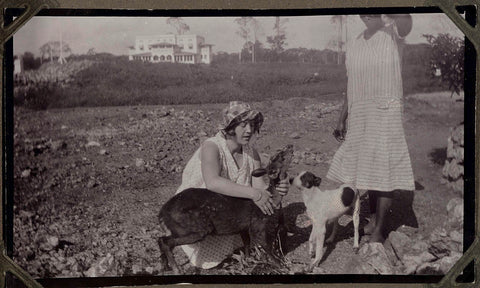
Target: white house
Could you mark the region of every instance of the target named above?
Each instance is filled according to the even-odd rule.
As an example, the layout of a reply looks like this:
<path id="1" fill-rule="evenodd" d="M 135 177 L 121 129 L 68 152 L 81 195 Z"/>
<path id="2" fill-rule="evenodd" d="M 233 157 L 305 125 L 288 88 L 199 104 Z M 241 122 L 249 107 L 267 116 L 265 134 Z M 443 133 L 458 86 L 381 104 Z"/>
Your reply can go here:
<path id="1" fill-rule="evenodd" d="M 195 64 L 200 63 L 209 64 L 211 63 L 212 47 L 213 45 L 205 43 L 204 37 L 193 34 L 185 35 L 163 34 L 165 35 L 137 36 L 136 38 L 134 46 L 130 47 L 129 52 L 129 60 L 138 60 L 155 63 L 162 62 L 180 63 Z"/>

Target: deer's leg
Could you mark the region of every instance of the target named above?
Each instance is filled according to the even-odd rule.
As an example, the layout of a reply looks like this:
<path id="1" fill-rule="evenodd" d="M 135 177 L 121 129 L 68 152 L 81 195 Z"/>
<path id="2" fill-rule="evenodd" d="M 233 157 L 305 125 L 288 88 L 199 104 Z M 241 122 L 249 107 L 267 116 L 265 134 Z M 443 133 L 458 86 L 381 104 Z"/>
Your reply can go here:
<path id="1" fill-rule="evenodd" d="M 175 274 L 180 274 L 180 271 L 177 265 L 172 252 L 173 247 L 167 244 L 169 241 L 170 236 L 168 237 L 160 237 L 158 241 L 159 246 L 162 253 L 161 258 L 161 262 L 166 266 L 165 268 L 169 267 L 172 269 Z"/>
<path id="2" fill-rule="evenodd" d="M 171 267 L 175 274 L 179 274 L 180 270 L 177 265 L 174 258 L 172 251 L 173 248 L 180 245 L 192 244 L 197 242 L 203 239 L 209 234 L 205 232 L 196 232 L 198 233 L 193 233 L 186 236 L 180 237 L 175 237 L 171 236 L 167 237 L 161 237 L 159 240 L 159 244 L 161 251 L 165 254 L 168 261 L 168 265 Z"/>
<path id="3" fill-rule="evenodd" d="M 244 230 L 240 232 L 240 235 L 244 244 L 244 249 L 245 257 L 249 257 L 250 253 L 250 247 L 251 249 L 249 232 L 248 230 Z"/>

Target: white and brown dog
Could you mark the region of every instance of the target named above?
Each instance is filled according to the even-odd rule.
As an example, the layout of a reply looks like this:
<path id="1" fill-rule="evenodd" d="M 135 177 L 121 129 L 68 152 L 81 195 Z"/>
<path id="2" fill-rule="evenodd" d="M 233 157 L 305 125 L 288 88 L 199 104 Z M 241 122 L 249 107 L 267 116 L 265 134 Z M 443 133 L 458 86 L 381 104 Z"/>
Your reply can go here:
<path id="1" fill-rule="evenodd" d="M 312 223 L 312 229 L 309 240 L 309 250 L 311 257 L 315 256 L 309 267 L 310 271 L 319 263 L 323 256 L 323 246 L 325 237 L 327 222 L 334 221 L 334 225 L 333 230 L 329 238 L 325 240 L 328 243 L 333 241 L 335 236 L 338 224 L 338 218 L 344 214 L 353 207 L 354 241 L 354 248 L 358 250 L 359 242 L 359 217 L 360 199 L 358 190 L 347 185 L 343 185 L 336 189 L 332 190 L 320 190 L 319 186 L 321 182 L 321 178 L 316 176 L 310 172 L 303 171 L 295 177 L 290 179 L 291 184 L 301 190 L 304 203 L 306 207 L 306 211 Z"/>

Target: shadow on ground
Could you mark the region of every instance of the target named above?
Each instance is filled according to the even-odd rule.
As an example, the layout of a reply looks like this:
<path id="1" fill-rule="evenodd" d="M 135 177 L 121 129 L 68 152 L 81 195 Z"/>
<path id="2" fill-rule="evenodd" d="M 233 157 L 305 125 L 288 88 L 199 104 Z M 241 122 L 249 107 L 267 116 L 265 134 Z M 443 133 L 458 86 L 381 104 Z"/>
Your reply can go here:
<path id="1" fill-rule="evenodd" d="M 440 165 L 444 165 L 447 158 L 447 147 L 442 147 L 444 148 L 436 148 L 432 149 L 430 153 L 428 154 L 431 161 L 435 164 Z"/>
<path id="2" fill-rule="evenodd" d="M 289 234 L 286 240 L 284 253 L 291 252 L 309 240 L 309 237 L 312 229 L 311 225 L 303 225 L 297 226 L 303 217 L 303 222 L 307 221 L 306 210 L 304 203 L 300 202 L 290 204 L 283 209 L 285 220 L 285 225 Z M 386 222 L 385 237 L 392 231 L 396 230 L 403 225 L 418 228 L 418 222 L 413 207 L 414 191 L 394 191 L 394 196 L 393 203 L 390 210 L 389 216 Z M 324 257 L 325 258 L 333 251 L 337 242 L 343 241 L 349 239 L 353 239 L 354 233 L 353 221 L 350 221 L 347 225 L 343 226 L 339 225 L 336 236 L 333 243 L 326 245 L 327 247 Z M 368 197 L 368 192 L 361 197 L 360 216 L 360 223 L 359 228 L 361 238 L 363 235 L 363 228 L 368 222 L 370 215 L 370 211 Z M 332 223 L 328 223 L 325 238 L 329 236 L 333 227 Z M 424 190 L 423 184 L 415 182 L 416 190 Z M 352 216 L 352 211 L 346 213 Z"/>

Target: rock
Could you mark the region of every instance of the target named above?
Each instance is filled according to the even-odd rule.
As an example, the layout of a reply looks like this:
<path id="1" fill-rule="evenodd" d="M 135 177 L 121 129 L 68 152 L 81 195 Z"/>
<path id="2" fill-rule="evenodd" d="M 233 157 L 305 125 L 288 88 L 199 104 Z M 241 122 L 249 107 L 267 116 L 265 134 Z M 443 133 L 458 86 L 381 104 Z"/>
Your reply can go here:
<path id="1" fill-rule="evenodd" d="M 405 252 L 408 249 L 413 245 L 412 240 L 405 234 L 401 232 L 393 231 L 389 234 L 388 238 L 397 256 L 401 259 L 402 259 Z"/>
<path id="2" fill-rule="evenodd" d="M 430 262 L 437 259 L 435 256 L 430 253 L 426 251 L 425 251 L 418 255 L 415 255 L 405 254 L 402 259 L 402 263 L 404 264 L 405 268 L 405 274 L 413 274 L 421 264 L 425 263 Z"/>
<path id="3" fill-rule="evenodd" d="M 454 230 L 450 232 L 449 235 L 452 240 L 458 243 L 463 243 L 463 233 L 458 232 L 460 231 Z"/>
<path id="4" fill-rule="evenodd" d="M 26 170 L 22 171 L 21 176 L 22 178 L 26 178 L 30 176 L 31 172 L 31 170 L 29 169 L 24 169 Z"/>
<path id="5" fill-rule="evenodd" d="M 103 149 L 102 148 L 99 152 L 100 155 L 106 155 L 107 154 L 107 150 Z"/>
<path id="6" fill-rule="evenodd" d="M 90 179 L 87 184 L 86 187 L 89 189 L 93 188 L 97 186 L 98 186 L 98 184 L 94 179 Z"/>
<path id="7" fill-rule="evenodd" d="M 464 192 L 464 180 L 462 176 L 461 178 L 460 178 L 453 182 L 449 182 L 449 184 L 448 186 L 454 190 L 452 191 L 458 192 L 463 198 Z"/>
<path id="8" fill-rule="evenodd" d="M 395 265 L 399 264 L 400 259 L 399 259 L 395 253 L 394 249 L 392 245 L 388 239 L 386 239 L 383 245 L 384 245 L 385 253 L 386 251 L 387 256 L 391 262 Z"/>
<path id="9" fill-rule="evenodd" d="M 51 237 L 47 237 L 47 240 L 48 244 L 49 244 L 54 247 L 58 246 L 59 242 L 59 241 L 58 237 L 54 236 L 49 236 Z"/>
<path id="10" fill-rule="evenodd" d="M 400 232 L 405 234 L 410 237 L 418 233 L 418 228 L 415 228 L 410 226 L 404 225 L 402 225 L 395 230 L 398 232 Z"/>
<path id="11" fill-rule="evenodd" d="M 424 263 L 420 265 L 419 265 L 416 270 L 416 274 L 421 275 L 441 275 L 442 273 L 440 270 L 440 264 L 438 263 Z"/>
<path id="12" fill-rule="evenodd" d="M 459 203 L 456 201 L 455 200 L 455 205 L 452 204 L 449 209 L 448 204 L 447 207 L 447 213 L 449 220 L 452 220 L 463 223 L 464 215 L 464 208 L 463 199 L 461 203 Z M 452 203 L 450 201 L 449 204 L 451 204 Z"/>
<path id="13" fill-rule="evenodd" d="M 99 276 L 96 271 L 96 268 L 92 266 L 93 267 L 90 267 L 85 273 L 84 271 L 84 276 L 89 277 L 97 277 Z"/>
<path id="14" fill-rule="evenodd" d="M 443 274 L 447 274 L 448 272 L 454 265 L 462 256 L 462 253 L 452 252 L 451 255 L 443 258 L 438 261 L 437 261 L 440 265 L 440 270 Z"/>
<path id="15" fill-rule="evenodd" d="M 301 135 L 297 132 L 295 132 L 291 134 L 290 135 L 289 137 L 293 139 L 297 139 L 301 138 Z"/>
<path id="16" fill-rule="evenodd" d="M 464 125 L 462 124 L 453 129 L 451 136 L 454 143 L 461 145 L 459 146 L 464 146 Z"/>
<path id="17" fill-rule="evenodd" d="M 146 267 L 145 270 L 147 273 L 152 274 L 153 274 L 154 268 L 152 267 Z"/>
<path id="18" fill-rule="evenodd" d="M 98 142 L 94 141 L 89 141 L 86 145 L 86 147 L 98 147 L 102 145 Z"/>
<path id="19" fill-rule="evenodd" d="M 19 218 L 23 221 L 25 221 L 33 216 L 34 214 L 31 212 L 23 210 L 20 210 L 18 214 Z"/>
<path id="20" fill-rule="evenodd" d="M 145 166 L 145 162 L 144 160 L 140 158 L 136 158 L 135 161 L 136 168 L 137 167 L 141 167 Z"/>
<path id="21" fill-rule="evenodd" d="M 160 262 L 159 262 L 152 268 L 154 268 L 154 272 L 160 273 L 160 272 L 164 271 L 164 268 L 162 263 Z"/>
<path id="22" fill-rule="evenodd" d="M 411 248 L 416 251 L 418 252 L 427 251 L 429 246 L 427 242 L 423 241 L 416 241 L 414 245 Z"/>
<path id="23" fill-rule="evenodd" d="M 359 251 L 359 255 L 363 263 L 370 265 L 376 272 L 378 274 L 393 274 L 393 269 L 392 264 L 389 260 L 384 248 L 384 246 L 380 243 L 366 243 L 361 247 Z"/>
<path id="24" fill-rule="evenodd" d="M 138 274 L 142 272 L 142 268 L 139 265 L 135 264 L 132 267 L 132 273 L 134 274 Z"/>
<path id="25" fill-rule="evenodd" d="M 379 274 L 372 266 L 363 261 L 363 259 L 358 255 L 354 255 L 350 261 L 345 265 L 344 270 L 343 272 L 342 270 L 342 274 L 371 274 L 369 275 L 375 274 Z"/>
<path id="26" fill-rule="evenodd" d="M 107 255 L 98 262 L 89 268 L 85 274 L 86 277 L 99 277 L 104 276 L 107 272 L 113 268 L 114 264 L 114 256 L 109 253 L 107 253 Z"/>
<path id="27" fill-rule="evenodd" d="M 51 150 L 55 151 L 60 150 L 66 149 L 67 147 L 67 143 L 61 140 L 56 140 L 58 141 L 52 141 L 50 142 L 50 146 Z"/>

